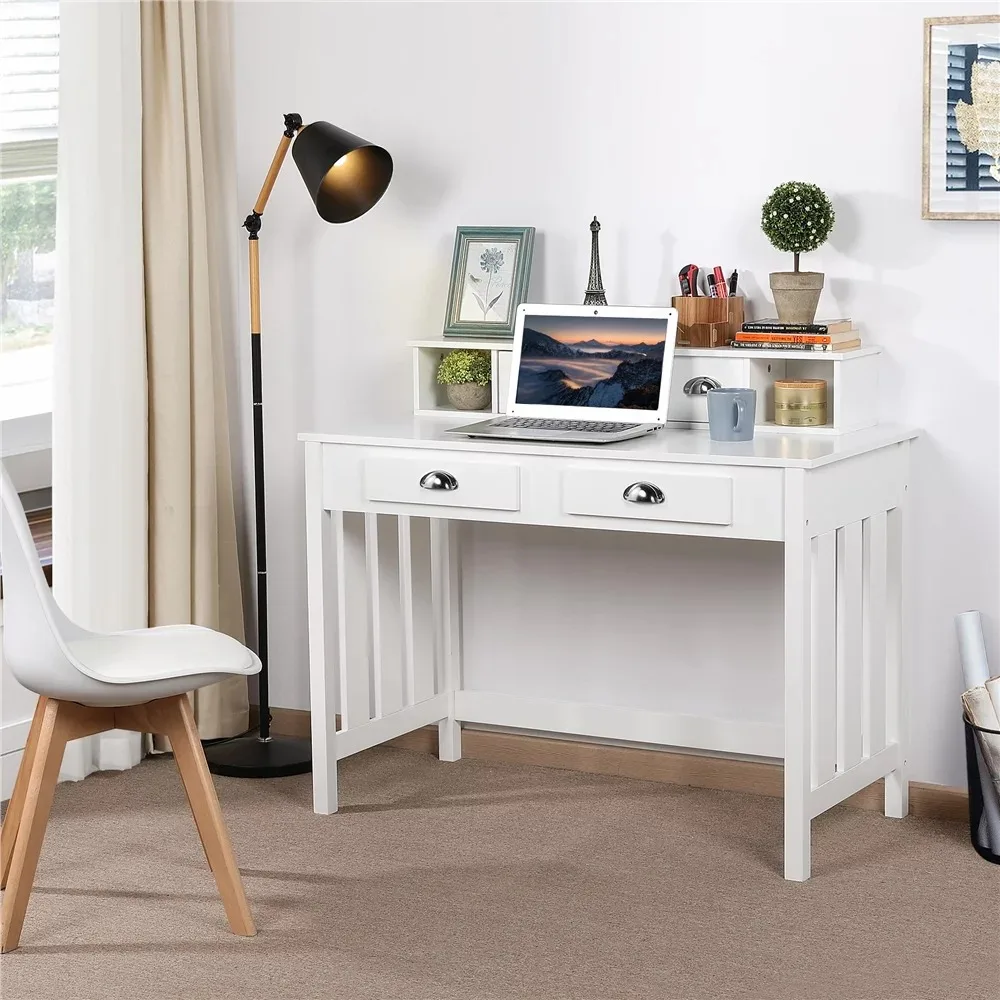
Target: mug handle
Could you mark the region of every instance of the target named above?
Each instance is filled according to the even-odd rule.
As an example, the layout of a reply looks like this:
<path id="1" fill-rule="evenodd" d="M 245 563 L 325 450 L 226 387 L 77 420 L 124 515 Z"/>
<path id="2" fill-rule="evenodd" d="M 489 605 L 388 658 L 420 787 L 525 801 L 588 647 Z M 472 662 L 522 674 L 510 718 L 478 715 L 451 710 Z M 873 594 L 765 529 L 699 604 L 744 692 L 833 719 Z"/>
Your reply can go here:
<path id="1" fill-rule="evenodd" d="M 737 433 L 742 432 L 743 426 L 747 411 L 747 407 L 746 400 L 740 396 L 734 396 L 734 417 L 735 417 L 733 430 Z"/>

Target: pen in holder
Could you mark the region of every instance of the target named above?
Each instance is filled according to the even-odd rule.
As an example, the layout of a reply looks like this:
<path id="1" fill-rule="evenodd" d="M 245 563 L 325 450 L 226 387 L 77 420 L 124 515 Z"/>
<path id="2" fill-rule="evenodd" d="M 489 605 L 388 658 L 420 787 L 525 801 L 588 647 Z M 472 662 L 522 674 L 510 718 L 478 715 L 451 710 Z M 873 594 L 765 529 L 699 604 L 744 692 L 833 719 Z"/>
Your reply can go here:
<path id="1" fill-rule="evenodd" d="M 728 346 L 742 326 L 744 319 L 744 297 L 738 296 L 713 298 L 708 296 L 673 296 L 671 305 L 678 310 L 677 346 L 695 348 L 720 348 Z"/>

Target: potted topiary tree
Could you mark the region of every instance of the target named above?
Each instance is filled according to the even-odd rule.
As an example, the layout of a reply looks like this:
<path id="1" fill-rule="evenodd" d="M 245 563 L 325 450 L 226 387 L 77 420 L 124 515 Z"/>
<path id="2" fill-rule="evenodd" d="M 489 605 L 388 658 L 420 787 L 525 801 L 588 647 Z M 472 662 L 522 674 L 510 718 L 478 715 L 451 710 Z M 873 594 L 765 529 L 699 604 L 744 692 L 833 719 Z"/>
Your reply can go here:
<path id="1" fill-rule="evenodd" d="M 825 242 L 833 228 L 835 214 L 830 200 L 817 185 L 801 182 L 787 182 L 777 186 L 762 207 L 761 227 L 776 250 L 794 253 L 794 270 L 790 272 L 772 272 L 769 277 L 779 322 L 808 324 L 814 321 L 824 281 L 824 273 L 799 270 L 800 253 L 814 251 Z"/>
<path id="2" fill-rule="evenodd" d="M 448 398 L 451 405 L 460 410 L 480 410 L 490 405 L 492 399 L 491 382 L 491 360 L 489 351 L 459 349 L 451 351 L 444 356 L 438 366 L 436 377 L 439 384 L 445 385 Z"/>

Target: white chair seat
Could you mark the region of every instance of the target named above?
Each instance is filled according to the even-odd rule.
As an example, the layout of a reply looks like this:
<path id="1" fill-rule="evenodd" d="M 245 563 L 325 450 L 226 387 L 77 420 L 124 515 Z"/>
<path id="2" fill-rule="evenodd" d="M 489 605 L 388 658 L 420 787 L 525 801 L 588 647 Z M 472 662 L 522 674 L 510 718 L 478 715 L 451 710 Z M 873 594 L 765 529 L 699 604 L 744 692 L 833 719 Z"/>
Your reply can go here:
<path id="1" fill-rule="evenodd" d="M 94 636 L 67 642 L 68 650 L 81 669 L 95 679 L 111 684 L 134 684 L 207 673 L 251 675 L 259 672 L 259 662 L 255 654 L 233 638 L 203 627 L 192 625 L 175 625 Z"/>
<path id="2" fill-rule="evenodd" d="M 74 665 L 91 680 L 77 692 L 75 700 L 87 705 L 100 706 L 130 705 L 184 693 L 238 675 L 248 676 L 260 672 L 260 662 L 255 654 L 233 638 L 206 628 L 190 625 L 176 625 L 101 635 L 93 635 L 65 643 Z"/>

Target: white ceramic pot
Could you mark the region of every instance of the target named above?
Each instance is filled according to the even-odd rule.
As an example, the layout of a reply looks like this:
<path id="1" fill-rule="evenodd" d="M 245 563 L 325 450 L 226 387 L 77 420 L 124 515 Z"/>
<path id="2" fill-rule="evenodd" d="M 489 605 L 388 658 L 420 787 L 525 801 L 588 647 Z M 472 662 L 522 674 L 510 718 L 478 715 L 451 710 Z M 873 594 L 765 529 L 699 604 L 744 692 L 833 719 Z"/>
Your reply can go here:
<path id="1" fill-rule="evenodd" d="M 490 383 L 485 386 L 471 383 L 463 384 L 450 384 L 446 387 L 448 400 L 453 407 L 460 410 L 481 410 L 490 406 L 492 398 L 492 392 Z"/>

